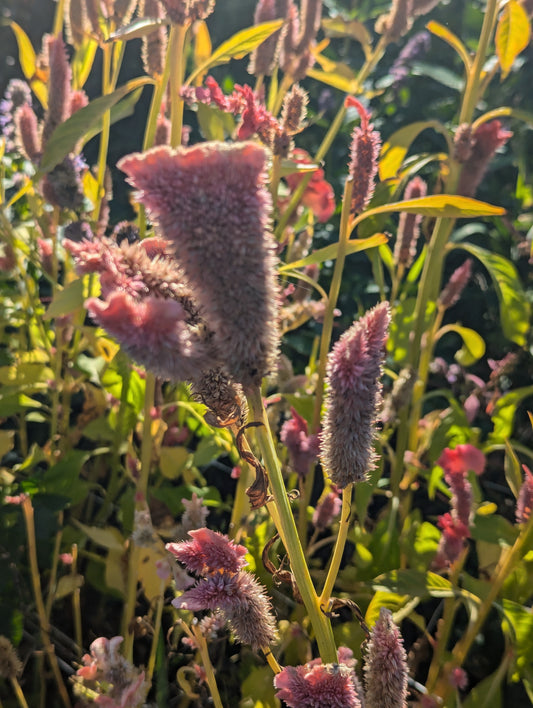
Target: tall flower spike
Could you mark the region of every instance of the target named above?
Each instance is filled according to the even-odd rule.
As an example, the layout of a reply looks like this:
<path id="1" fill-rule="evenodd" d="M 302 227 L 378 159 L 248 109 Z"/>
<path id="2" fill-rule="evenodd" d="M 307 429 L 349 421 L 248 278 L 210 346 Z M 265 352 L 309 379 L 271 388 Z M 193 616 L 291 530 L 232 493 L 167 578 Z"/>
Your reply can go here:
<path id="1" fill-rule="evenodd" d="M 361 125 L 355 128 L 352 135 L 352 141 L 350 154 L 351 158 L 349 165 L 349 174 L 353 182 L 351 211 L 357 214 L 363 211 L 372 197 L 375 189 L 374 181 L 378 168 L 377 162 L 381 145 L 381 137 L 378 131 L 374 130 L 370 120 L 370 114 L 357 99 L 349 95 L 344 102 L 347 107 L 355 107 L 361 118 Z"/>
<path id="2" fill-rule="evenodd" d="M 200 305 L 204 316 L 214 334 L 214 343 L 229 373 L 246 388 L 257 385 L 265 375 L 274 368 L 278 348 L 277 319 L 277 286 L 275 278 L 274 240 L 268 230 L 271 204 L 270 196 L 265 187 L 265 150 L 252 143 L 229 144 L 213 142 L 175 150 L 164 147 L 155 148 L 142 155 L 136 154 L 125 157 L 117 164 L 128 176 L 132 185 L 140 190 L 139 197 L 159 224 L 162 233 L 174 246 L 180 263 Z"/>
<path id="3" fill-rule="evenodd" d="M 456 304 L 460 298 L 463 291 L 471 277 L 472 273 L 472 265 L 473 261 L 469 258 L 453 272 L 448 282 L 442 291 L 438 301 L 440 306 L 446 309 Z"/>
<path id="4" fill-rule="evenodd" d="M 45 145 L 57 126 L 64 122 L 70 116 L 71 76 L 71 69 L 67 58 L 65 46 L 61 35 L 48 39 L 48 46 L 50 69 L 48 88 L 49 102 L 43 125 L 42 138 L 43 147 Z"/>
<path id="5" fill-rule="evenodd" d="M 388 303 L 381 303 L 370 311 L 341 336 L 328 357 L 326 407 L 320 444 L 322 461 L 334 484 L 343 489 L 350 483 L 363 480 L 373 461 L 372 445 L 374 434 L 373 426 L 381 398 L 381 374 L 390 315 Z"/>
<path id="6" fill-rule="evenodd" d="M 416 248 L 420 230 L 420 226 L 422 219 L 422 215 L 402 212 L 400 216 L 394 253 L 394 262 L 398 265 L 402 265 L 406 270 L 410 267 L 416 254 Z M 404 194 L 404 199 L 409 200 L 424 197 L 427 192 L 427 185 L 423 179 L 418 176 L 410 181 L 407 185 Z"/>
<path id="7" fill-rule="evenodd" d="M 396 42 L 410 30 L 412 24 L 413 6 L 413 0 L 393 0 L 392 6 L 390 12 L 379 16 L 374 27 L 377 33 L 384 35 L 388 42 Z"/>
<path id="8" fill-rule="evenodd" d="M 365 681 L 365 708 L 406 708 L 407 686 L 408 674 L 407 670 L 406 655 L 399 629 L 394 623 L 390 611 L 382 607 L 379 617 L 371 631 L 371 637 L 367 646 L 367 659 L 364 667 Z"/>
<path id="9" fill-rule="evenodd" d="M 248 72 L 256 76 L 265 75 L 270 76 L 274 70 L 277 63 L 281 40 L 286 28 L 282 27 L 281 29 L 271 35 L 265 40 L 252 52 L 248 68 Z M 282 7 L 285 3 L 278 0 L 259 0 L 256 7 L 254 15 L 254 25 L 284 17 Z"/>
<path id="10" fill-rule="evenodd" d="M 506 143 L 512 136 L 512 132 L 505 130 L 499 120 L 493 120 L 479 126 L 473 133 L 472 138 L 471 153 L 468 159 L 464 162 L 459 181 L 457 193 L 463 196 L 474 197 L 477 189 L 483 178 L 496 151 Z"/>
<path id="11" fill-rule="evenodd" d="M 167 41 L 166 25 L 162 25 L 142 38 L 142 59 L 145 72 L 152 77 L 159 76 L 163 74 Z M 159 0 L 145 0 L 144 5 L 144 16 L 156 19 L 164 19 L 164 10 Z M 165 144 L 159 142 L 156 144 Z"/>
<path id="12" fill-rule="evenodd" d="M 521 524 L 527 522 L 531 515 L 533 507 L 533 475 L 529 468 L 525 465 L 523 465 L 525 476 L 524 480 L 519 492 L 516 505 L 516 523 Z"/>
<path id="13" fill-rule="evenodd" d="M 38 123 L 37 117 L 31 105 L 25 104 L 16 110 L 14 118 L 16 132 L 15 133 L 17 146 L 22 149 L 28 158 L 33 162 L 37 162 L 41 152 L 41 142 L 39 134 Z"/>

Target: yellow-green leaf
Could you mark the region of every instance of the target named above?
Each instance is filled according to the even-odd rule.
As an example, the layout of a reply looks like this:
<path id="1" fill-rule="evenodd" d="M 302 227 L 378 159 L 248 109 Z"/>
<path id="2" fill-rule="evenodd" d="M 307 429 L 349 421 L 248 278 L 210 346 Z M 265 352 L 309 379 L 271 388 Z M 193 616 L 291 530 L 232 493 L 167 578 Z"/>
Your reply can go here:
<path id="1" fill-rule="evenodd" d="M 442 127 L 435 121 L 419 121 L 403 127 L 391 135 L 387 141 L 383 145 L 381 151 L 379 165 L 379 177 L 381 181 L 392 178 L 396 176 L 412 143 L 421 132 L 429 128 Z"/>
<path id="2" fill-rule="evenodd" d="M 506 480 L 516 499 L 517 498 L 523 482 L 521 466 L 520 462 L 508 439 L 505 442 L 505 451 L 504 468 Z"/>
<path id="3" fill-rule="evenodd" d="M 186 84 L 189 85 L 193 83 L 198 76 L 204 74 L 209 70 L 214 67 L 228 62 L 232 59 L 241 59 L 253 50 L 272 34 L 282 27 L 284 20 L 274 20 L 253 26 L 238 32 L 216 49 L 207 60 L 192 73 L 187 80 Z"/>
<path id="4" fill-rule="evenodd" d="M 135 20 L 126 26 L 119 29 L 109 35 L 107 42 L 123 41 L 137 38 L 141 38 L 155 31 L 162 25 L 167 25 L 169 20 L 149 18 L 144 17 Z"/>
<path id="5" fill-rule="evenodd" d="M 71 594 L 76 590 L 82 587 L 84 583 L 84 576 L 79 574 L 70 574 L 61 577 L 58 582 L 54 595 L 54 600 L 59 600 Z"/>
<path id="6" fill-rule="evenodd" d="M 57 292 L 44 315 L 44 319 L 50 319 L 66 315 L 78 309 L 82 306 L 84 301 L 83 284 L 83 279 L 79 278 L 65 286 L 63 290 Z"/>
<path id="7" fill-rule="evenodd" d="M 98 47 L 98 41 L 88 36 L 77 49 L 72 61 L 73 88 L 76 90 L 82 89 L 88 78 L 92 68 L 96 51 Z"/>
<path id="8" fill-rule="evenodd" d="M 486 347 L 483 338 L 475 331 L 469 328 L 454 324 L 450 324 L 441 328 L 437 334 L 437 338 L 439 338 L 448 332 L 454 332 L 460 335 L 463 341 L 463 347 L 456 352 L 455 357 L 458 363 L 465 367 L 473 364 L 477 361 L 484 355 Z"/>
<path id="9" fill-rule="evenodd" d="M 279 270 L 281 273 L 315 264 L 321 263 L 327 260 L 333 260 L 337 257 L 338 247 L 338 243 L 335 243 L 313 252 L 309 256 L 290 263 L 282 265 Z M 346 251 L 347 255 L 378 246 L 387 242 L 387 236 L 381 232 L 365 239 L 352 239 L 348 241 Z"/>
<path id="10" fill-rule="evenodd" d="M 466 48 L 459 38 L 450 30 L 446 27 L 435 21 L 431 21 L 427 23 L 426 28 L 433 34 L 448 43 L 455 50 L 462 60 L 467 71 L 469 71 L 472 63 L 468 52 Z"/>
<path id="11" fill-rule="evenodd" d="M 506 77 L 511 69 L 516 57 L 528 46 L 531 30 L 529 19 L 527 13 L 522 5 L 516 0 L 510 0 L 505 6 L 499 19 L 495 38 L 496 48 L 496 52 L 502 72 L 502 79 Z"/>
<path id="12" fill-rule="evenodd" d="M 212 45 L 209 30 L 205 21 L 196 22 L 195 28 L 194 51 L 194 66 L 198 67 L 205 65 L 212 53 Z M 196 85 L 201 85 L 204 74 L 201 74 L 196 77 L 195 81 Z"/>
<path id="13" fill-rule="evenodd" d="M 48 89 L 46 84 L 42 80 L 38 79 L 34 79 L 30 81 L 30 86 L 32 90 L 38 99 L 42 106 L 45 111 L 48 107 Z"/>
<path id="14" fill-rule="evenodd" d="M 360 43 L 366 56 L 368 56 L 371 50 L 371 36 L 364 24 L 356 20 L 346 20 L 340 16 L 330 18 L 326 18 L 322 20 L 322 26 L 327 37 L 341 38 L 346 37 L 354 39 Z"/>
<path id="15" fill-rule="evenodd" d="M 309 77 L 314 79 L 339 90 L 345 93 L 354 93 L 357 83 L 354 75 L 348 77 L 343 69 L 344 65 L 335 62 L 331 62 L 336 64 L 340 71 L 323 71 L 315 69 L 309 69 L 307 73 Z"/>
<path id="16" fill-rule="evenodd" d="M 124 540 L 117 528 L 110 526 L 104 528 L 93 526 L 88 526 L 72 518 L 72 523 L 81 530 L 92 541 L 98 545 L 113 551 L 120 553 L 124 553 Z"/>
<path id="17" fill-rule="evenodd" d="M 175 446 L 171 447 L 163 446 L 160 451 L 160 470 L 162 475 L 168 479 L 177 479 L 181 474 L 189 458 L 190 454 L 187 448 L 182 446 Z"/>
<path id="18" fill-rule="evenodd" d="M 10 25 L 15 35 L 17 41 L 19 53 L 19 62 L 23 73 L 26 79 L 29 81 L 34 77 L 36 70 L 36 55 L 30 40 L 22 28 L 15 22 L 11 20 Z"/>

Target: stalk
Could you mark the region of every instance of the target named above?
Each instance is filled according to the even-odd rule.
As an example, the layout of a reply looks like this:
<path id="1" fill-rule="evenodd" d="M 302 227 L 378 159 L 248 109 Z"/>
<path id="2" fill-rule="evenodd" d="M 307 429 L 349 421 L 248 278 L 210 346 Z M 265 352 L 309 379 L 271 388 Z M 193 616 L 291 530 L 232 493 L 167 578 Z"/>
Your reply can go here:
<path id="1" fill-rule="evenodd" d="M 10 679 L 12 686 L 13 690 L 15 694 L 20 707 L 23 708 L 29 708 L 18 680 L 14 675 Z"/>
<path id="2" fill-rule="evenodd" d="M 184 52 L 187 27 L 179 24 L 173 24 L 171 27 L 169 40 L 170 74 L 171 108 L 171 146 L 176 147 L 181 146 L 182 138 L 183 113 L 184 103 L 180 91 L 183 84 L 185 65 L 184 58 Z"/>
<path id="3" fill-rule="evenodd" d="M 330 602 L 331 596 L 338 573 L 344 550 L 348 532 L 351 512 L 351 505 L 353 484 L 350 484 L 343 490 L 341 516 L 338 533 L 336 540 L 334 549 L 323 590 L 319 599 L 320 606 L 327 610 Z"/>
<path id="4" fill-rule="evenodd" d="M 337 663 L 337 654 L 330 621 L 322 612 L 312 581 L 300 541 L 292 512 L 290 508 L 278 458 L 275 450 L 267 416 L 265 412 L 260 391 L 257 389 L 248 393 L 248 401 L 253 420 L 262 423 L 255 431 L 257 439 L 269 477 L 270 485 L 274 499 L 274 503 L 279 515 L 279 532 L 284 541 L 293 574 L 313 627 L 321 658 L 324 663 Z"/>

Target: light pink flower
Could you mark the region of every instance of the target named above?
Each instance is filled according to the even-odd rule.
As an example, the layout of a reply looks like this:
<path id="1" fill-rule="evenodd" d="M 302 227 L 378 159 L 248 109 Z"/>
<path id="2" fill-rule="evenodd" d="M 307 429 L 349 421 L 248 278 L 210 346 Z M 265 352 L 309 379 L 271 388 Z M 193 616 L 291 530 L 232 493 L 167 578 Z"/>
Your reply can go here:
<path id="1" fill-rule="evenodd" d="M 198 574 L 215 573 L 222 571 L 234 573 L 241 569 L 247 564 L 244 558 L 248 550 L 243 546 L 236 544 L 224 535 L 206 528 L 188 531 L 193 540 L 176 543 L 167 543 L 166 548 L 191 571 Z"/>
<path id="2" fill-rule="evenodd" d="M 347 107 L 355 107 L 359 114 L 361 121 L 360 126 L 355 128 L 352 134 L 352 141 L 350 153 L 349 174 L 353 182 L 351 211 L 357 215 L 365 209 L 373 195 L 375 188 L 374 180 L 378 169 L 378 158 L 381 145 L 381 137 L 379 133 L 370 122 L 371 115 L 358 100 L 349 95 L 344 102 Z"/>
<path id="3" fill-rule="evenodd" d="M 483 178 L 496 151 L 506 143 L 512 136 L 512 132 L 505 130 L 499 120 L 493 120 L 482 124 L 475 130 L 472 136 L 472 146 L 470 155 L 463 165 L 459 182 L 457 189 L 457 193 L 463 196 L 474 197 L 477 189 Z"/>
<path id="4" fill-rule="evenodd" d="M 71 100 L 71 69 L 67 58 L 65 45 L 61 36 L 48 38 L 48 48 L 50 67 L 48 86 L 49 103 L 45 116 L 42 134 L 42 143 L 44 147 L 55 129 L 69 117 Z"/>
<path id="5" fill-rule="evenodd" d="M 417 243 L 420 232 L 420 226 L 422 219 L 422 215 L 402 212 L 400 216 L 394 252 L 394 260 L 397 265 L 402 264 L 406 269 L 410 267 L 416 254 Z M 427 194 L 427 185 L 421 177 L 418 176 L 409 181 L 404 192 L 404 200 L 410 200 L 423 197 Z"/>
<path id="6" fill-rule="evenodd" d="M 439 297 L 439 305 L 444 308 L 448 308 L 456 304 L 460 298 L 463 291 L 471 277 L 472 271 L 472 259 L 469 258 L 452 273 L 448 282 L 442 291 Z"/>
<path id="7" fill-rule="evenodd" d="M 401 635 L 398 628 L 393 621 L 391 612 L 382 606 L 379 617 L 371 631 L 371 636 L 367 646 L 367 659 L 364 667 L 365 681 L 365 708 L 402 708 L 406 707 L 408 673 L 407 668 L 407 659 Z"/>
<path id="8" fill-rule="evenodd" d="M 327 494 L 317 506 L 313 514 L 312 521 L 313 525 L 318 529 L 322 530 L 331 525 L 336 516 L 340 513 L 342 506 L 342 500 L 339 494 L 339 490 L 335 489 L 328 494 Z"/>
<path id="9" fill-rule="evenodd" d="M 300 477 L 305 477 L 308 473 L 311 465 L 316 461 L 319 451 L 318 436 L 313 434 L 309 435 L 308 430 L 307 421 L 297 413 L 295 409 L 291 407 L 291 418 L 284 423 L 281 429 L 280 436 L 281 441 L 286 445 L 289 455 L 290 464 Z"/>
<path id="10" fill-rule="evenodd" d="M 349 483 L 363 480 L 373 461 L 373 450 L 374 424 L 381 399 L 381 374 L 390 315 L 388 303 L 381 303 L 363 317 L 341 336 L 328 357 L 326 408 L 320 445 L 322 461 L 335 484 L 343 490 Z"/>
<path id="11" fill-rule="evenodd" d="M 203 500 L 194 492 L 190 500 L 183 498 L 181 501 L 185 508 L 185 510 L 181 518 L 181 526 L 184 534 L 194 529 L 198 529 L 201 527 L 205 527 L 207 517 L 209 514 L 209 509 L 204 505 Z"/>

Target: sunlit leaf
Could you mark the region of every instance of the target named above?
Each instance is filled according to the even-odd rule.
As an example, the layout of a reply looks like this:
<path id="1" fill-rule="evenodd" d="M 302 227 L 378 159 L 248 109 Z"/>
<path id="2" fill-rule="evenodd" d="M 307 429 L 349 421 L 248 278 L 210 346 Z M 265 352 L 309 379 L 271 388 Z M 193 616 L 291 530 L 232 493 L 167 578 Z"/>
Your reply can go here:
<path id="1" fill-rule="evenodd" d="M 396 176 L 412 143 L 421 132 L 429 128 L 434 128 L 439 124 L 435 121 L 417 121 L 401 128 L 391 135 L 383 145 L 381 150 L 379 164 L 379 176 L 382 181 Z"/>
<path id="2" fill-rule="evenodd" d="M 54 600 L 59 600 L 71 594 L 76 590 L 82 587 L 84 583 L 84 579 L 83 575 L 77 574 L 68 574 L 60 578 L 54 593 Z"/>
<path id="3" fill-rule="evenodd" d="M 444 86 L 458 92 L 462 91 L 464 87 L 464 79 L 460 76 L 446 67 L 445 66 L 423 62 L 413 62 L 411 69 L 411 74 L 415 76 L 425 76 L 432 79 Z"/>
<path id="4" fill-rule="evenodd" d="M 160 452 L 160 457 L 159 462 L 161 474 L 168 479 L 176 479 L 180 477 L 187 462 L 189 460 L 190 454 L 187 448 L 182 446 L 171 446 L 173 447 L 162 446 Z"/>
<path id="5" fill-rule="evenodd" d="M 140 87 L 154 81 L 147 77 L 140 77 L 129 82 L 107 95 L 102 96 L 92 101 L 86 106 L 79 110 L 56 128 L 47 144 L 40 163 L 40 171 L 49 172 L 66 157 L 93 127 L 101 119 L 104 114 L 129 93 Z"/>
<path id="6" fill-rule="evenodd" d="M 414 569 L 400 569 L 381 575 L 373 580 L 371 584 L 374 590 L 390 590 L 401 595 L 406 595 L 412 598 L 416 597 L 425 598 L 429 596 L 438 597 L 448 597 L 453 596 L 454 590 L 449 580 L 435 573 L 429 571 L 425 573 Z"/>
<path id="7" fill-rule="evenodd" d="M 204 74 L 214 67 L 228 62 L 232 59 L 240 59 L 250 53 L 266 39 L 283 25 L 284 19 L 262 23 L 238 32 L 216 49 L 207 60 L 192 73 L 187 80 L 186 84 L 189 85 L 194 82 L 197 76 Z"/>
<path id="8" fill-rule="evenodd" d="M 323 71 L 311 68 L 307 73 L 309 77 L 314 79 L 339 90 L 345 93 L 353 93 L 357 85 L 355 80 L 355 76 L 352 77 L 346 76 L 339 72 L 335 72 Z"/>
<path id="9" fill-rule="evenodd" d="M 313 252 L 306 257 L 281 266 L 279 270 L 281 272 L 305 267 L 309 265 L 318 264 L 328 260 L 333 260 L 337 257 L 338 247 L 338 243 L 335 243 Z M 353 239 L 348 241 L 346 253 L 348 255 L 381 245 L 387 243 L 388 237 L 384 234 L 380 233 L 372 236 L 366 239 Z"/>
<path id="10" fill-rule="evenodd" d="M 495 37 L 496 53 L 502 72 L 502 80 L 506 77 L 511 69 L 516 57 L 528 46 L 531 30 L 528 16 L 526 11 L 522 5 L 516 0 L 509 0 L 505 6 L 499 18 Z"/>
<path id="11" fill-rule="evenodd" d="M 11 20 L 10 25 L 16 37 L 19 53 L 19 62 L 23 73 L 26 79 L 29 81 L 33 78 L 36 72 L 36 55 L 30 40 L 22 28 L 15 22 Z"/>
<path id="12" fill-rule="evenodd" d="M 493 431 L 489 437 L 492 443 L 498 442 L 505 444 L 506 440 L 512 437 L 514 419 L 517 408 L 521 403 L 525 399 L 533 396 L 533 386 L 526 386 L 508 392 L 501 396 L 496 402 L 492 416 L 492 420 L 494 427 Z"/>
<path id="13" fill-rule="evenodd" d="M 451 331 L 460 335 L 463 341 L 463 347 L 455 353 L 455 357 L 459 364 L 466 367 L 471 365 L 477 361 L 484 355 L 486 347 L 483 338 L 475 331 L 469 328 L 454 324 L 450 324 L 441 328 L 437 334 L 438 338 Z"/>
<path id="14" fill-rule="evenodd" d="M 110 526 L 104 527 L 88 526 L 73 518 L 72 523 L 78 528 L 92 541 L 99 546 L 122 553 L 124 550 L 124 540 L 117 528 Z"/>
<path id="15" fill-rule="evenodd" d="M 92 68 L 96 51 L 98 47 L 98 41 L 88 36 L 77 49 L 71 64 L 72 68 L 73 82 L 74 89 L 82 89 L 88 78 Z"/>
<path id="16" fill-rule="evenodd" d="M 435 21 L 431 21 L 427 23 L 426 28 L 433 34 L 446 42 L 455 50 L 462 60 L 467 71 L 471 68 L 471 60 L 468 52 L 466 48 L 459 38 L 449 29 L 445 26 Z"/>
<path id="17" fill-rule="evenodd" d="M 140 87 L 133 91 L 127 96 L 110 108 L 110 123 L 112 125 L 121 120 L 134 114 L 135 107 L 141 96 L 144 87 Z M 101 132 L 103 124 L 101 118 L 97 124 L 92 127 L 83 137 L 81 144 L 83 146 L 89 142 L 93 138 Z"/>
<path id="18" fill-rule="evenodd" d="M 199 67 L 205 65 L 212 53 L 212 45 L 209 30 L 205 21 L 200 21 L 195 24 L 194 55 L 194 66 Z M 195 85 L 201 85 L 204 74 L 199 74 L 195 80 Z"/>
<path id="19" fill-rule="evenodd" d="M 472 537 L 477 541 L 484 541 L 491 544 L 511 546 L 515 541 L 519 531 L 506 519 L 498 514 L 494 514 L 489 516 L 476 513 L 472 526 Z"/>
<path id="20" fill-rule="evenodd" d="M 70 313 L 82 307 L 84 300 L 83 283 L 83 279 L 79 278 L 65 286 L 62 290 L 57 292 L 49 306 L 44 316 L 45 319 L 50 319 L 62 316 Z"/>
<path id="21" fill-rule="evenodd" d="M 389 609 L 393 613 L 405 606 L 409 599 L 409 596 L 404 594 L 402 595 L 392 592 L 381 590 L 377 590 L 374 594 L 366 611 L 365 616 L 365 623 L 371 628 L 373 627 L 379 617 L 381 608 Z"/>
<path id="22" fill-rule="evenodd" d="M 509 440 L 505 440 L 505 454 L 504 467 L 506 480 L 516 499 L 517 498 L 523 481 L 522 476 L 522 471 L 520 462 Z"/>
<path id="23" fill-rule="evenodd" d="M 504 335 L 512 341 L 521 346 L 525 346 L 530 326 L 530 315 L 531 307 L 523 288 L 517 271 L 514 265 L 504 257 L 468 243 L 462 243 L 456 247 L 466 251 L 478 259 L 488 271 L 492 279 L 500 305 L 501 322 Z"/>
<path id="24" fill-rule="evenodd" d="M 137 38 L 141 38 L 155 31 L 162 25 L 168 25 L 168 20 L 143 17 L 135 20 L 126 26 L 120 28 L 108 36 L 107 42 L 123 41 Z"/>
<path id="25" fill-rule="evenodd" d="M 347 20 L 339 16 L 330 18 L 324 18 L 321 23 L 326 36 L 334 38 L 341 38 L 345 37 L 354 39 L 360 43 L 366 57 L 371 52 L 371 35 L 364 24 L 355 20 Z"/>

